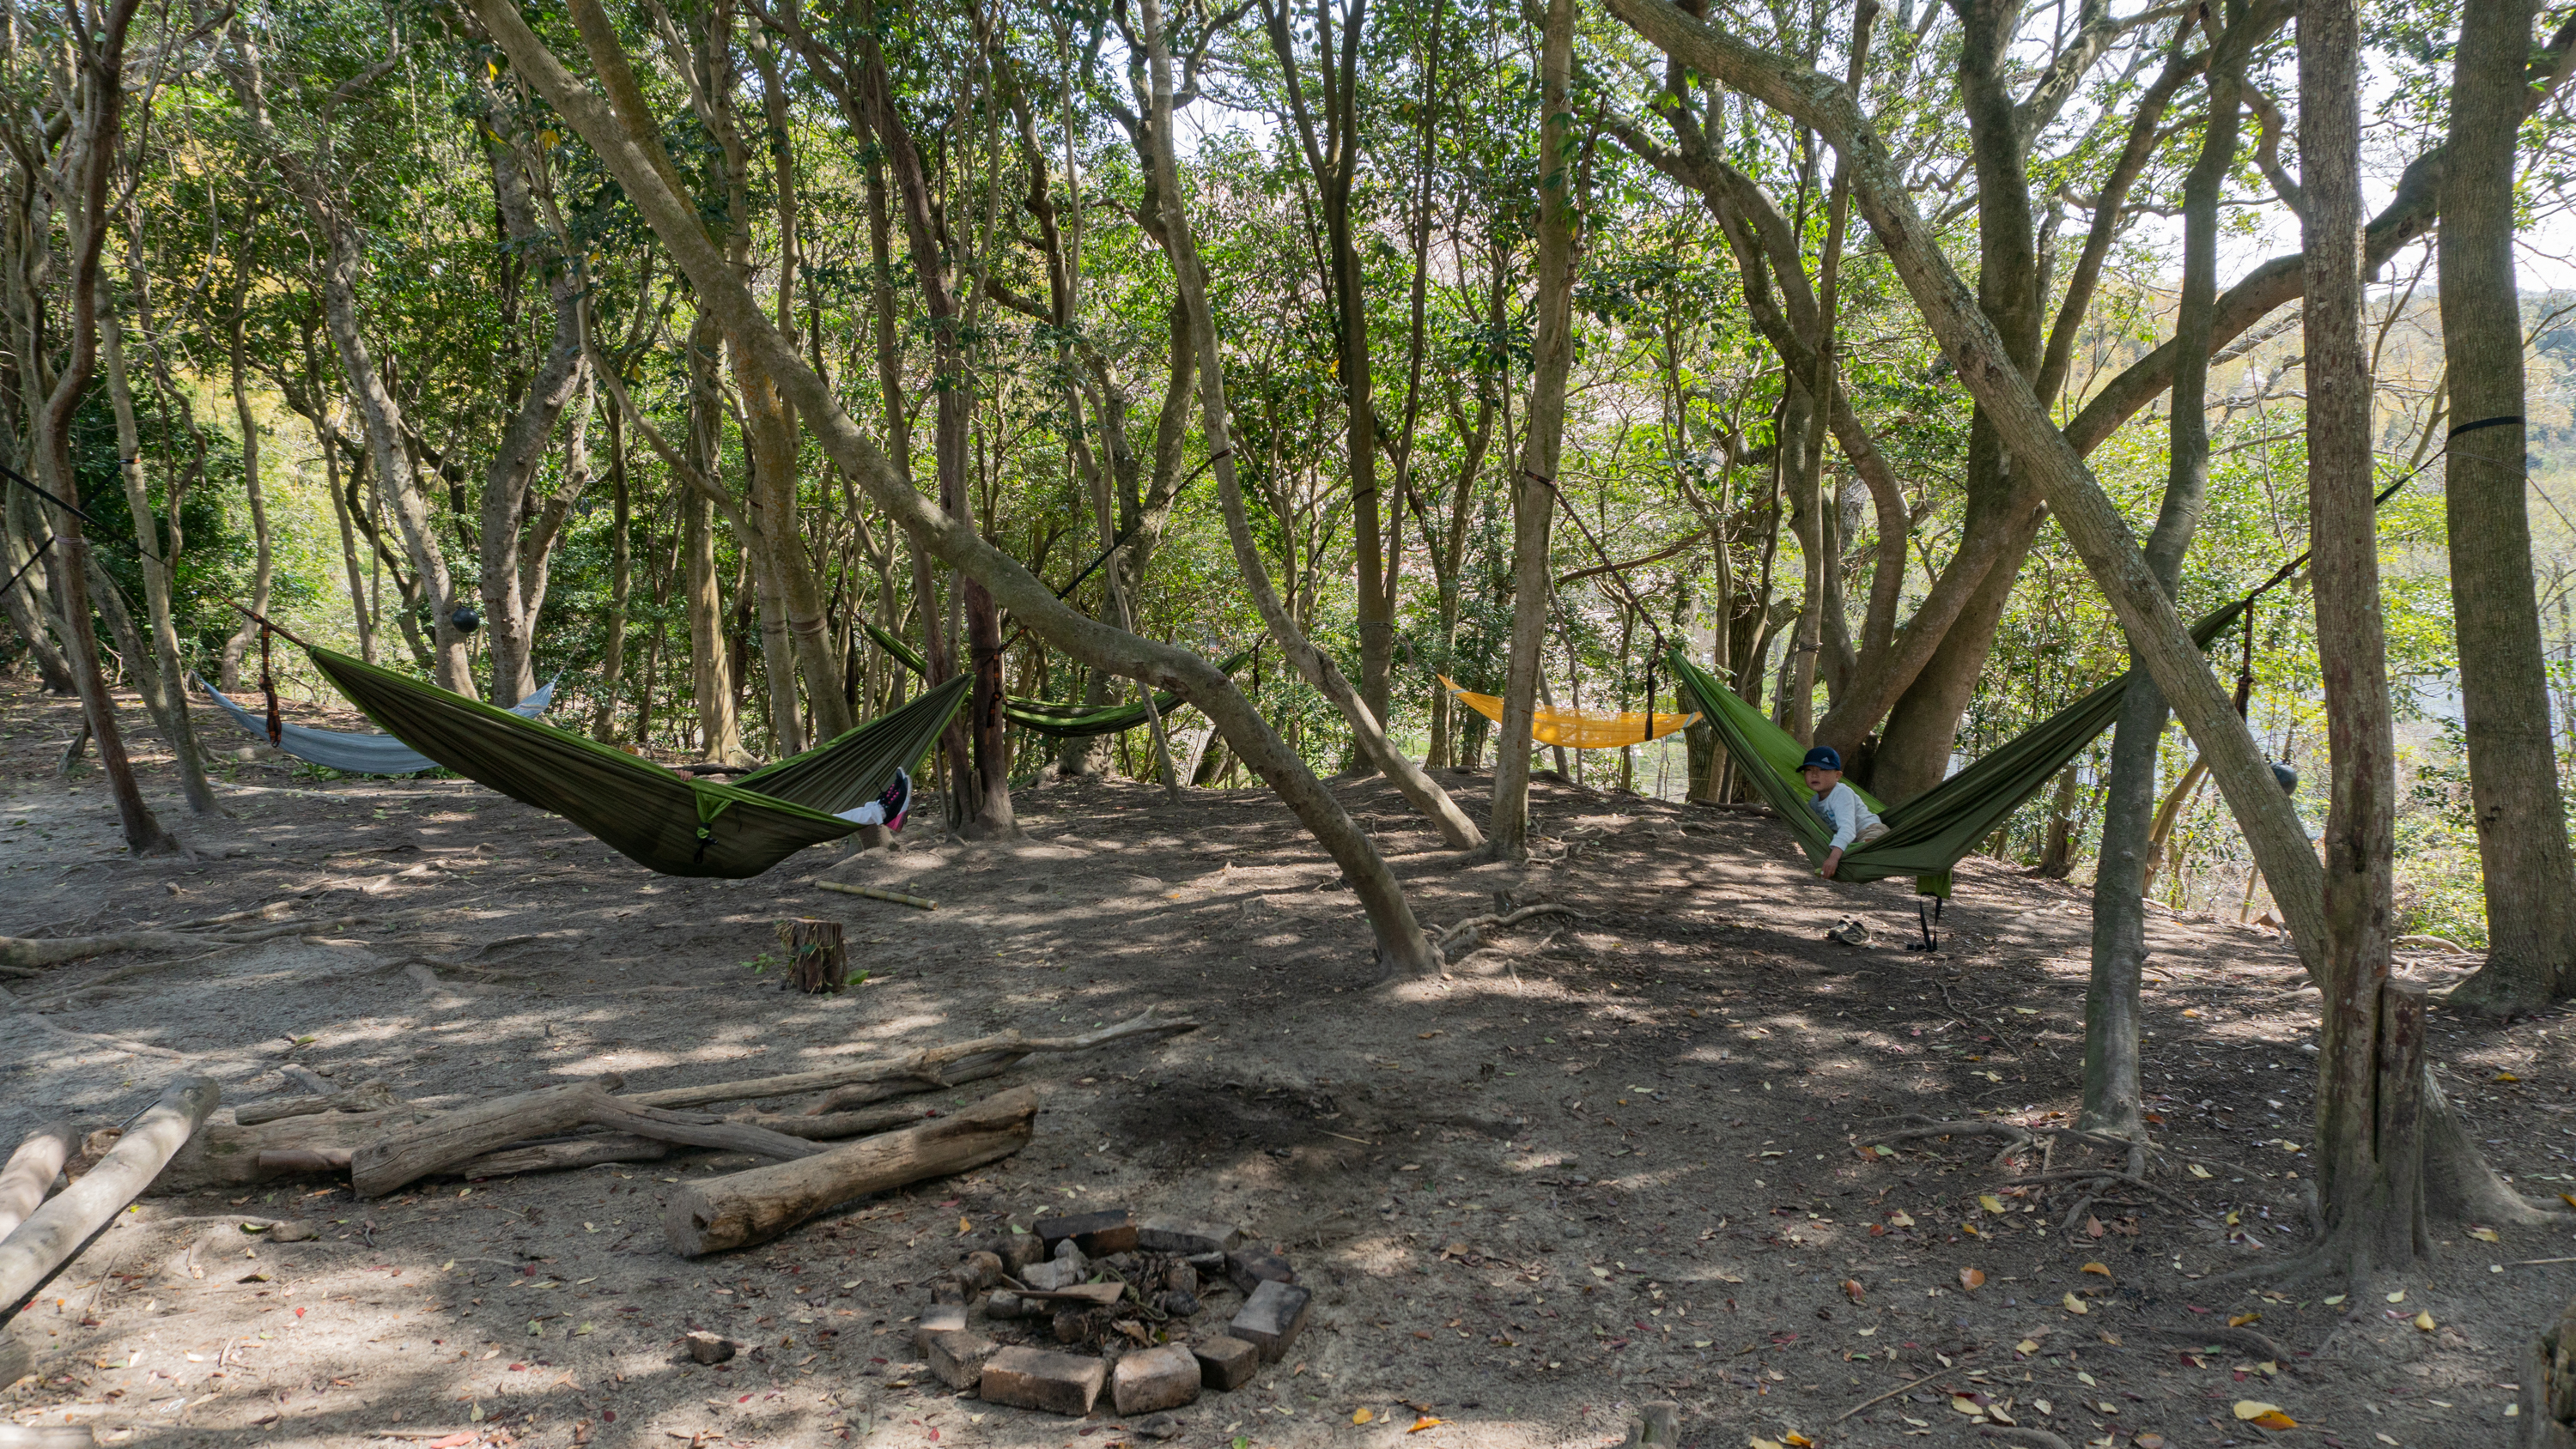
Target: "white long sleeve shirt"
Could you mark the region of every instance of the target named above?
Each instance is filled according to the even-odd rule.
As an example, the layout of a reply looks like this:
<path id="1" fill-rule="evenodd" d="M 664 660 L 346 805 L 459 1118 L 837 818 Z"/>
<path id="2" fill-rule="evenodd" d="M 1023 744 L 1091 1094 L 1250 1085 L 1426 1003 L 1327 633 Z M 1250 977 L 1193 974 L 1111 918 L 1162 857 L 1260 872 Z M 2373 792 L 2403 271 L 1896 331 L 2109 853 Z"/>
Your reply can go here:
<path id="1" fill-rule="evenodd" d="M 1840 850 L 1847 848 L 1861 831 L 1880 822 L 1848 784 L 1838 781 L 1830 791 L 1810 803 L 1810 808 L 1834 830 L 1829 849 Z"/>

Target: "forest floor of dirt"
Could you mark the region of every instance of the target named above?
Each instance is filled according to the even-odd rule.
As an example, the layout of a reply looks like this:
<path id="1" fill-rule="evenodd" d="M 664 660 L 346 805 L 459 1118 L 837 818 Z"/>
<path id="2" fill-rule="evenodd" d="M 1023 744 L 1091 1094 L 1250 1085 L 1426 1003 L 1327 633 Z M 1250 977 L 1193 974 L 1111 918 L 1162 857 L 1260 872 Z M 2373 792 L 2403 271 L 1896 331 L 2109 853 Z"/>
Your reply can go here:
<path id="1" fill-rule="evenodd" d="M 1081 1422 L 961 1398 L 924 1372 L 911 1327 L 962 1235 L 1100 1207 L 1231 1223 L 1289 1257 L 1317 1299 L 1303 1339 L 1245 1389 L 1206 1395 L 1167 1422 L 1177 1446 L 1609 1446 L 1640 1402 L 1677 1400 L 1688 1446 L 1970 1444 L 1987 1432 L 1965 1409 L 2091 1445 L 2471 1446 L 2504 1443 L 2523 1348 L 2576 1293 L 2575 1218 L 2486 1240 L 2446 1230 L 2423 1265 L 2342 1303 L 2216 1275 L 2291 1258 L 2303 1244 L 2317 997 L 2274 937 L 2230 922 L 2152 916 L 2147 1046 L 2158 1192 L 2067 1214 L 2062 1190 L 2007 1188 L 1993 1138 L 1887 1142 L 1913 1118 L 2062 1124 L 2077 1107 L 2089 920 L 2086 893 L 1982 858 L 1962 867 L 1938 955 L 1911 953 L 1916 904 L 1902 881 L 1855 887 L 1817 880 L 1780 826 L 1760 816 L 1538 785 L 1533 863 L 1458 865 L 1381 782 L 1334 781 L 1434 924 L 1491 911 L 1499 892 L 1581 910 L 1513 926 L 1439 978 L 1376 988 L 1367 928 L 1333 867 L 1266 791 L 1193 791 L 1177 807 L 1138 782 L 1052 782 L 1016 794 L 1021 839 L 963 844 L 919 816 L 891 853 L 822 848 L 749 883 L 656 877 L 555 819 L 458 780 L 351 781 L 245 762 L 224 767 L 222 818 L 188 818 L 156 741 L 137 735 L 153 800 L 194 858 L 129 860 L 97 769 L 55 773 L 77 707 L 14 685 L 0 695 L 0 934 L 68 935 L 296 900 L 315 919 L 403 909 L 429 915 L 195 959 L 107 956 L 0 983 L 0 1149 L 51 1116 L 113 1126 L 183 1072 L 215 1076 L 230 1108 L 294 1087 L 288 1063 L 437 1106 L 616 1071 L 631 1091 L 797 1070 L 1008 1029 L 1062 1035 L 1156 1009 L 1203 1025 L 1150 1045 L 1030 1063 L 941 1103 L 1028 1081 L 1044 1094 L 1033 1145 L 983 1170 L 854 1204 L 757 1249 L 686 1261 L 663 1246 L 660 1207 L 674 1184 L 751 1164 L 712 1153 L 473 1183 L 441 1178 L 374 1202 L 317 1178 L 143 1201 L 18 1317 L 40 1371 L 0 1393 L 6 1422 L 91 1424 L 112 1445 L 1105 1445 L 1141 1441 L 1108 1407 Z M 2499 1028 L 2435 1011 L 2431 1053 L 2497 1165 L 2534 1198 L 2576 1189 L 2576 1080 L 2563 1013 Z M 798 914 L 844 920 L 864 983 L 834 997 L 781 992 L 772 923 Z M 930 913 L 817 890 L 818 874 L 935 898 Z M 730 1364 L 700 1367 L 679 1346 L 698 1327 L 747 1345 Z M 37 1012 L 22 1003 L 153 959 L 165 964 Z M 2239 1421 L 2239 1400 L 2276 1403 L 2298 1426 L 2276 1434 Z M 277 1220 L 319 1230 L 290 1245 L 242 1231 Z M 1847 913 L 1869 923 L 1868 947 L 1824 938 Z M 1196 1331 L 1219 1332 L 1237 1299 L 1216 1291 Z M 1488 780 L 1455 776 L 1461 803 L 1481 813 Z M 242 737 L 208 711 L 204 738 L 229 751 Z M 2438 985 L 2465 963 L 2409 963 Z"/>

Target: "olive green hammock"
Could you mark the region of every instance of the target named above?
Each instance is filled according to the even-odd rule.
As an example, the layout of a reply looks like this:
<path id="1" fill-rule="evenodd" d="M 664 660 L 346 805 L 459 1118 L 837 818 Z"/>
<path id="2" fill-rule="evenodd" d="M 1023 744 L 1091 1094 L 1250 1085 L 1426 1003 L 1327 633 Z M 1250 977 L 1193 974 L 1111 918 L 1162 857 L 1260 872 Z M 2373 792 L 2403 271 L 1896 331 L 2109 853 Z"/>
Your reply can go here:
<path id="1" fill-rule="evenodd" d="M 434 762 L 523 803 L 561 816 L 638 863 L 663 874 L 740 879 L 760 875 L 797 851 L 853 833 L 862 827 L 835 814 L 876 797 L 902 768 L 922 758 L 967 696 L 968 677 L 953 678 L 893 711 L 787 760 L 741 775 L 733 784 L 684 776 L 609 746 L 332 651 L 307 646 L 314 664 L 380 727 Z"/>
<path id="2" fill-rule="evenodd" d="M 1002 715 L 1010 722 L 1035 733 L 1058 738 L 1076 738 L 1123 732 L 1146 724 L 1150 716 L 1143 702 L 1089 709 L 1079 705 L 1005 697 Z M 927 676 L 927 665 L 920 655 L 899 638 L 873 624 L 861 620 L 861 626 L 879 647 L 916 676 Z M 1246 650 L 1229 657 L 1217 666 L 1229 676 L 1251 660 L 1254 651 Z M 1169 713 L 1185 703 L 1178 694 L 1168 692 L 1155 696 L 1155 712 Z"/>
<path id="3" fill-rule="evenodd" d="M 1838 880 L 1864 882 L 1911 874 L 1918 893 L 1946 900 L 1952 891 L 1951 869 L 2116 719 L 2132 676 L 2125 673 L 1933 787 L 1892 807 L 1853 787 L 1888 828 L 1887 835 L 1846 851 L 1835 872 Z M 1668 655 L 1674 677 L 1715 730 L 1747 779 L 1797 835 L 1810 861 L 1820 865 L 1830 849 L 1832 830 L 1813 808 L 1799 769 L 1805 751 L 1795 738 L 1692 662 L 1676 646 Z M 2195 644 L 2204 650 L 2244 612 L 2247 602 L 2239 600 L 2199 620 L 2191 631 Z"/>

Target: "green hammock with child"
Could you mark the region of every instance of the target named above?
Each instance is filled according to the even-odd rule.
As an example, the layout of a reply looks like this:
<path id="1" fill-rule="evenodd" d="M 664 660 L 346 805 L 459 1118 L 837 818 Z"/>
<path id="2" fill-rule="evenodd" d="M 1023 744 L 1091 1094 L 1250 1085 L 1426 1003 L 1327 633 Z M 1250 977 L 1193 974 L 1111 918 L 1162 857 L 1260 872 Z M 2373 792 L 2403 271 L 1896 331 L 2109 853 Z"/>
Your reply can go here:
<path id="1" fill-rule="evenodd" d="M 2133 674 L 2124 673 L 1933 787 L 1892 807 L 1853 787 L 1887 829 L 1884 835 L 1846 849 L 1834 878 L 1858 883 L 1911 874 L 1918 893 L 1946 900 L 1952 891 L 1952 868 L 2116 720 Z M 1674 647 L 1666 656 L 1682 693 L 1701 711 L 1747 780 L 1794 831 L 1811 862 L 1821 866 L 1832 847 L 1834 828 L 1812 808 L 1814 797 L 1799 775 L 1806 749 L 1796 739 Z M 2204 650 L 2246 610 L 2241 600 L 2200 619 L 2190 632 L 2196 645 Z"/>

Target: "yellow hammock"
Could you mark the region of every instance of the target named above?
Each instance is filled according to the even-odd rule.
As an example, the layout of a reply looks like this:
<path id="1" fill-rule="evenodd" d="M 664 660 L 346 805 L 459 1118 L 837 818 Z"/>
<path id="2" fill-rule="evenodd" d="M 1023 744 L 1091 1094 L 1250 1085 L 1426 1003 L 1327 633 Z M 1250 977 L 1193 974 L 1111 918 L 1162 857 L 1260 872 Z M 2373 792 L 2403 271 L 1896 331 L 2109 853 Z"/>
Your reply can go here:
<path id="1" fill-rule="evenodd" d="M 1534 713 L 1532 736 L 1540 744 L 1577 749 L 1611 748 L 1641 743 L 1682 729 L 1701 718 L 1699 714 L 1624 712 L 1610 716 L 1540 707 Z M 1500 697 L 1467 691 L 1445 676 L 1439 676 L 1441 683 L 1472 710 L 1500 724 L 1504 704 Z"/>

